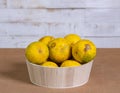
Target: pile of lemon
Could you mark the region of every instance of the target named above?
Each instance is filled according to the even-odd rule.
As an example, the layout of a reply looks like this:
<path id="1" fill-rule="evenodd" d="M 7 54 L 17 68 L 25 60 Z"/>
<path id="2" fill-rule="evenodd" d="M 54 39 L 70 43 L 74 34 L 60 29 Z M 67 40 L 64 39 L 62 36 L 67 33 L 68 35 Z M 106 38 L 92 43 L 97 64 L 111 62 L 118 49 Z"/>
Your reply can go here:
<path id="1" fill-rule="evenodd" d="M 43 66 L 50 67 L 68 67 L 79 66 L 83 64 L 87 63 L 94 59 L 96 55 L 96 47 L 93 42 L 87 39 L 81 39 L 81 37 L 79 35 L 75 34 L 67 34 L 66 36 L 62 37 L 56 38 L 52 36 L 45 36 L 41 38 L 37 41 L 30 43 L 27 47 L 25 53 L 25 55 L 28 61 L 33 63 L 36 64 Z"/>

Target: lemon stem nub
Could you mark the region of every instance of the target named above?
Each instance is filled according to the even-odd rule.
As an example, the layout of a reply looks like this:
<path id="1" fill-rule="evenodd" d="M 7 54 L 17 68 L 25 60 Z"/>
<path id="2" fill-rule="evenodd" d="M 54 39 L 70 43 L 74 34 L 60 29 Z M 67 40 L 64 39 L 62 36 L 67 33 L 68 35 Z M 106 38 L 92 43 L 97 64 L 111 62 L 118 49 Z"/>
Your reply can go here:
<path id="1" fill-rule="evenodd" d="M 39 53 L 43 53 L 42 52 L 39 48 Z"/>
<path id="2" fill-rule="evenodd" d="M 52 43 L 54 44 L 51 44 L 51 48 L 55 47 L 56 45 L 56 43 Z"/>
<path id="3" fill-rule="evenodd" d="M 86 44 L 84 50 L 86 52 L 91 49 L 90 45 L 88 44 Z"/>

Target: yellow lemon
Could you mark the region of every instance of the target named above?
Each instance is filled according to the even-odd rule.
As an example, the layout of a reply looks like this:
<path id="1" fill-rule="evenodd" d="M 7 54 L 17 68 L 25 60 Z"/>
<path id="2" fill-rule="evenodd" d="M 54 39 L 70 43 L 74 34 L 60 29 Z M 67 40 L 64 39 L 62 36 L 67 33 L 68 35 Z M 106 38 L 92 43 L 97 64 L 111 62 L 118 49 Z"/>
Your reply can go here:
<path id="1" fill-rule="evenodd" d="M 51 61 L 48 61 L 44 62 L 41 66 L 51 67 L 55 68 L 53 67 L 57 67 L 59 66 L 55 63 Z"/>
<path id="2" fill-rule="evenodd" d="M 47 46 L 49 42 L 55 39 L 54 38 L 53 36 L 46 36 L 42 37 L 39 41 L 40 41 L 46 44 Z"/>
<path id="3" fill-rule="evenodd" d="M 82 65 L 78 62 L 74 60 L 65 60 L 61 65 L 60 67 L 70 67 L 79 66 Z"/>
<path id="4" fill-rule="evenodd" d="M 37 41 L 30 43 L 27 47 L 25 53 L 26 58 L 31 62 L 33 63 L 40 64 L 47 60 L 47 59 L 49 56 L 49 50 L 47 46 L 47 45 L 44 44 L 44 43 Z"/>
<path id="5" fill-rule="evenodd" d="M 50 55 L 49 56 L 51 60 L 55 62 L 60 63 L 66 60 L 70 57 L 71 53 L 71 49 L 69 44 L 68 44 L 67 40 L 66 40 L 63 38 L 57 38 L 53 40 L 48 44 L 49 50 Z"/>
<path id="6" fill-rule="evenodd" d="M 78 41 L 75 45 L 74 43 L 74 46 L 72 46 L 72 54 L 75 60 L 79 61 L 81 63 L 85 63 L 90 61 L 93 60 L 96 55 L 96 47 L 92 41 L 83 39 L 83 40 Z"/>
<path id="7" fill-rule="evenodd" d="M 67 41 L 68 39 L 69 44 L 72 46 L 73 45 L 81 39 L 79 35 L 75 34 L 69 34 L 64 37 Z"/>

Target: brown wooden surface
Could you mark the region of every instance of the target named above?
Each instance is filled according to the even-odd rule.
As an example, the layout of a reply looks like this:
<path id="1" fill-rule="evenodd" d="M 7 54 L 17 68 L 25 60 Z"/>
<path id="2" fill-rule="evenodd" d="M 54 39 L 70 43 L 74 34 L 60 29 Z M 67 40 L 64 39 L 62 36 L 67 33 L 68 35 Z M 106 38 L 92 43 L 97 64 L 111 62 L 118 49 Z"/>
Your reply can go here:
<path id="1" fill-rule="evenodd" d="M 80 87 L 65 89 L 55 89 L 45 88 L 34 85 L 30 82 L 29 78 L 25 61 L 24 53 L 24 49 L 0 49 L 0 93 L 119 93 L 120 91 L 120 49 L 97 49 L 97 55 L 93 64 L 93 65 L 89 81 L 88 83 Z"/>

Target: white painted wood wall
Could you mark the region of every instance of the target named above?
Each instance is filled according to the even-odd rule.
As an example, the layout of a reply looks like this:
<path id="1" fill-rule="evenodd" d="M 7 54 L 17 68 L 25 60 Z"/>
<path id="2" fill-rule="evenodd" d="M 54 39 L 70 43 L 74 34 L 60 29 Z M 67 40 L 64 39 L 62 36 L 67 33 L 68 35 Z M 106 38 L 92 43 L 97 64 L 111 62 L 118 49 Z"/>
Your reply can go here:
<path id="1" fill-rule="evenodd" d="M 0 48 L 24 48 L 31 42 L 37 40 L 41 37 L 45 35 L 53 35 L 57 37 L 59 36 L 63 36 L 69 33 L 75 33 L 79 34 L 82 38 L 87 38 L 91 40 L 96 44 L 98 48 L 120 48 L 120 0 L 0 0 Z"/>

